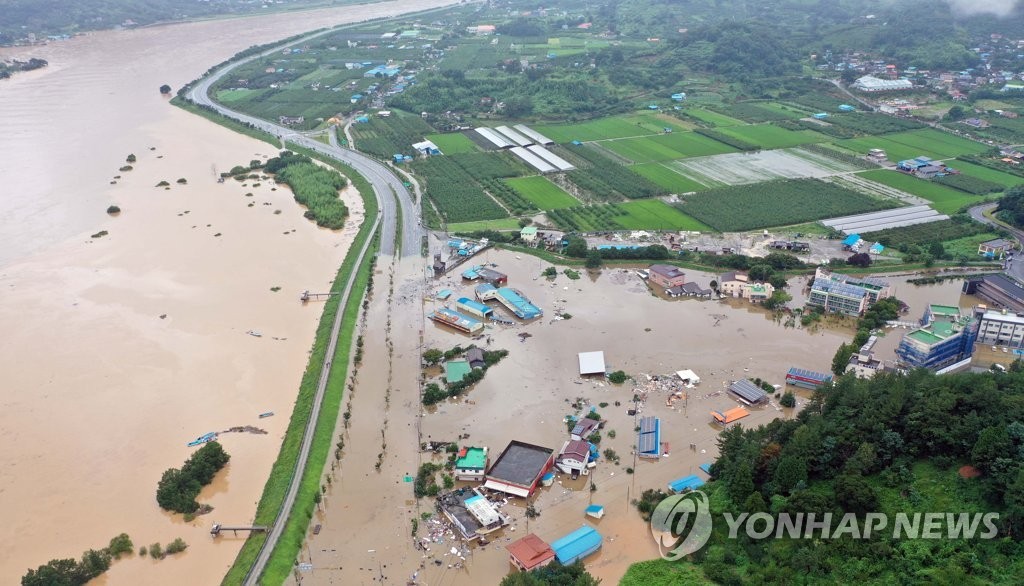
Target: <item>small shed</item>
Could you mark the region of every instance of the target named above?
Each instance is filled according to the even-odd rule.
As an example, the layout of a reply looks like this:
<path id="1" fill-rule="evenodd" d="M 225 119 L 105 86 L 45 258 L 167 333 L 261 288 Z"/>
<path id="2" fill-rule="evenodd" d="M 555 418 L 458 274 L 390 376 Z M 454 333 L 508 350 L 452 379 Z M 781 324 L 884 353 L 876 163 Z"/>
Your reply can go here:
<path id="1" fill-rule="evenodd" d="M 472 368 L 483 368 L 486 364 L 484 357 L 484 351 L 480 348 L 473 347 L 467 350 L 466 355 L 466 359 L 471 367 Z"/>
<path id="2" fill-rule="evenodd" d="M 520 237 L 524 242 L 531 243 L 535 241 L 537 237 L 537 226 L 526 226 L 521 229 L 520 233 Z"/>
<path id="3" fill-rule="evenodd" d="M 699 469 L 710 476 L 711 474 L 711 468 L 712 464 L 713 463 L 710 462 L 699 465 Z"/>
<path id="4" fill-rule="evenodd" d="M 736 396 L 743 402 L 749 404 L 755 404 L 767 401 L 768 397 L 767 393 L 748 379 L 743 379 L 732 382 L 727 389 Z"/>
<path id="5" fill-rule="evenodd" d="M 727 425 L 745 417 L 750 414 L 747 410 L 738 406 L 723 412 L 721 411 L 711 411 L 711 415 L 716 422 L 722 425 Z"/>
<path id="6" fill-rule="evenodd" d="M 590 352 L 582 352 L 578 354 L 579 370 L 579 375 L 602 374 L 606 373 L 606 365 L 603 351 L 592 351 Z"/>
<path id="7" fill-rule="evenodd" d="M 582 417 L 576 424 L 570 434 L 572 440 L 585 440 L 600 426 L 600 422 L 596 420 L 586 417 Z"/>
<path id="8" fill-rule="evenodd" d="M 599 519 L 603 518 L 605 511 L 604 507 L 601 505 L 592 504 L 585 509 L 585 514 L 592 517 Z"/>
<path id="9" fill-rule="evenodd" d="M 676 372 L 676 375 L 686 384 L 691 384 L 695 385 L 700 383 L 700 377 L 693 371 L 689 369 L 685 369 Z"/>
<path id="10" fill-rule="evenodd" d="M 557 559 L 563 565 L 569 565 L 599 550 L 602 544 L 602 536 L 594 529 L 588 526 L 584 526 L 550 544 Z"/>

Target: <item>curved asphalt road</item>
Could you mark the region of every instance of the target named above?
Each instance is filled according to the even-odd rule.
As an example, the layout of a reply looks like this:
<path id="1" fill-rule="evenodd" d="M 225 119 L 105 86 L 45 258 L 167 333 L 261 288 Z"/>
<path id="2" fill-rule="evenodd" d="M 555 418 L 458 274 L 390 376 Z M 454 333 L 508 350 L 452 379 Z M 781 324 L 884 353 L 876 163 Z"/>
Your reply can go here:
<path id="1" fill-rule="evenodd" d="M 186 98 L 197 104 L 207 106 L 222 114 L 270 133 L 282 139 L 307 148 L 350 165 L 371 184 L 380 210 L 378 217 L 374 219 L 374 231 L 381 229 L 380 252 L 386 255 L 414 256 L 420 253 L 422 240 L 425 234 L 420 221 L 419 207 L 400 179 L 385 165 L 358 152 L 338 146 L 335 140 L 329 145 L 299 134 L 285 127 L 229 109 L 213 101 L 209 95 L 211 86 L 236 67 L 282 48 L 278 46 L 269 51 L 231 63 L 215 71 L 201 80 L 186 94 Z M 307 461 L 331 367 L 331 359 L 335 353 L 345 307 L 354 283 L 355 272 L 348 276 L 333 326 L 309 421 L 306 426 L 295 470 L 283 503 L 254 564 L 245 577 L 245 585 L 257 584 L 290 516 Z M 399 217 L 402 221 L 400 251 L 395 251 L 396 233 Z M 357 267 L 361 264 L 372 241 L 369 237 L 360 252 Z M 324 31 L 300 39 L 291 44 L 303 43 L 333 31 Z"/>
<path id="2" fill-rule="evenodd" d="M 381 254 L 394 255 L 395 234 L 399 213 L 402 221 L 401 256 L 411 256 L 420 254 L 422 239 L 425 234 L 419 218 L 420 211 L 413 197 L 403 184 L 400 178 L 385 165 L 359 152 L 335 145 L 328 145 L 297 133 L 286 127 L 232 110 L 212 100 L 209 95 L 211 86 L 235 68 L 270 53 L 277 53 L 284 46 L 279 46 L 269 51 L 228 64 L 202 79 L 184 96 L 196 104 L 212 108 L 221 114 L 250 125 L 298 145 L 312 150 L 352 166 L 372 185 L 382 217 Z M 286 46 L 307 42 L 311 39 L 334 31 L 326 31 L 302 38 Z"/>
<path id="3" fill-rule="evenodd" d="M 1008 232 L 1018 241 L 1018 251 L 1024 243 L 1024 231 L 1012 227 L 997 223 L 983 214 L 993 209 L 999 204 L 993 203 L 989 203 L 972 207 L 968 209 L 969 215 L 975 220 L 980 222 Z M 1015 257 L 1009 260 L 1005 264 L 1005 272 L 1010 276 L 1024 283 L 1024 260 L 1018 262 Z"/>

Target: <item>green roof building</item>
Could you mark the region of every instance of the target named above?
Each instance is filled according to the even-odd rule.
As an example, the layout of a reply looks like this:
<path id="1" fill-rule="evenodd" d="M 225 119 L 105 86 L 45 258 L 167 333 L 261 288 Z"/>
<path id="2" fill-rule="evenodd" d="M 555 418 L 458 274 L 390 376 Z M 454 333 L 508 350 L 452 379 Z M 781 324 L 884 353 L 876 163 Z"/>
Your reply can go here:
<path id="1" fill-rule="evenodd" d="M 458 480 L 471 481 L 483 481 L 488 462 L 488 447 L 466 447 L 460 449 L 455 464 L 455 477 Z"/>
<path id="2" fill-rule="evenodd" d="M 454 361 L 450 361 L 445 364 L 446 376 L 446 380 L 448 384 L 453 384 L 462 381 L 465 376 L 471 371 L 471 365 L 465 360 L 456 360 Z"/>

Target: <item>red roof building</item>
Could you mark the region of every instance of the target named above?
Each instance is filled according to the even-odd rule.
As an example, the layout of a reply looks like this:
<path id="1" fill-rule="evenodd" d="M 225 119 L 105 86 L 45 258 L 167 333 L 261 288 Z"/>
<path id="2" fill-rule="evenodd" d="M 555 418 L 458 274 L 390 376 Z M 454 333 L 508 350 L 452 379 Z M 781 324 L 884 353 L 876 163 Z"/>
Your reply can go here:
<path id="1" fill-rule="evenodd" d="M 544 541 L 534 534 L 531 533 L 516 541 L 506 546 L 510 556 L 510 563 L 522 571 L 527 571 L 548 565 L 555 557 L 553 549 Z"/>

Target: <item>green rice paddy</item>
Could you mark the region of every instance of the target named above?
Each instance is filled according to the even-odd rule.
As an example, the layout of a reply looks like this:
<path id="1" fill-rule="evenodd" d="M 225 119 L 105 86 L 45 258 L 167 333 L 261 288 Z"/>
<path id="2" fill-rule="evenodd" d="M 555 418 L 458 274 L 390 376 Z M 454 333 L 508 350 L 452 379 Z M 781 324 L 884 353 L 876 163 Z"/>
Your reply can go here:
<path id="1" fill-rule="evenodd" d="M 709 227 L 694 218 L 659 200 L 645 200 L 625 203 L 616 206 L 627 214 L 615 217 L 615 222 L 624 228 L 631 229 L 670 230 L 710 231 Z"/>
<path id="2" fill-rule="evenodd" d="M 680 174 L 666 166 L 659 163 L 650 163 L 646 164 L 636 165 L 630 167 L 631 170 L 673 193 L 686 193 L 708 188 L 700 183 Z"/>
<path id="3" fill-rule="evenodd" d="M 807 130 L 793 131 L 769 124 L 759 124 L 736 127 L 722 128 L 721 132 L 759 146 L 765 149 L 771 149 L 791 147 L 805 144 L 827 141 L 828 137 L 816 132 Z"/>
<path id="4" fill-rule="evenodd" d="M 507 179 L 503 181 L 525 198 L 542 210 L 548 210 L 572 207 L 580 205 L 578 200 L 544 177 L 537 176 Z"/>

